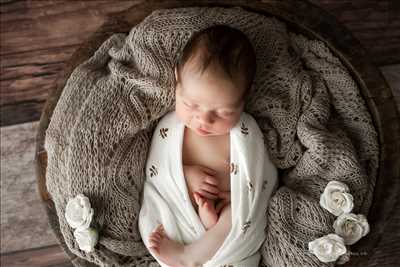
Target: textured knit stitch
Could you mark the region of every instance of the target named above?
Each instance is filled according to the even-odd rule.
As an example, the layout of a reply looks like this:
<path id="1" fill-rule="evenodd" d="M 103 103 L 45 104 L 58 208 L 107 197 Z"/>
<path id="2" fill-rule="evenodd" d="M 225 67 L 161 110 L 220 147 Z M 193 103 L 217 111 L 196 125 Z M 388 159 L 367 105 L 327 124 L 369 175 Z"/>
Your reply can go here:
<path id="1" fill-rule="evenodd" d="M 137 223 L 141 197 L 145 176 L 145 164 L 152 133 L 159 119 L 175 107 L 173 66 L 179 53 L 193 32 L 215 24 L 226 24 L 243 31 L 256 49 L 257 71 L 251 94 L 245 110 L 256 119 L 264 135 L 264 141 L 269 148 L 271 161 L 280 169 L 281 186 L 271 199 L 266 213 L 268 217 L 265 242 L 261 250 L 263 264 L 269 266 L 333 266 L 333 263 L 324 264 L 306 250 L 308 242 L 334 231 L 332 226 L 335 216 L 319 206 L 319 197 L 328 182 L 332 180 L 342 181 L 348 185 L 354 197 L 354 212 L 367 215 L 371 204 L 377 171 L 379 150 L 376 131 L 357 85 L 339 59 L 335 57 L 323 42 L 309 39 L 287 30 L 286 25 L 277 19 L 246 11 L 240 8 L 202 8 L 157 10 L 130 31 L 129 35 L 115 34 L 105 41 L 92 57 L 76 68 L 68 79 L 54 112 L 46 134 L 45 147 L 48 153 L 47 187 L 55 204 L 62 234 L 69 249 L 81 258 L 102 266 L 157 266 L 141 241 Z M 67 201 L 79 193 L 88 196 L 94 209 L 94 225 L 99 231 L 100 239 L 93 254 L 80 251 L 64 216 Z M 91 266 L 81 261 L 73 261 L 78 266 Z"/>

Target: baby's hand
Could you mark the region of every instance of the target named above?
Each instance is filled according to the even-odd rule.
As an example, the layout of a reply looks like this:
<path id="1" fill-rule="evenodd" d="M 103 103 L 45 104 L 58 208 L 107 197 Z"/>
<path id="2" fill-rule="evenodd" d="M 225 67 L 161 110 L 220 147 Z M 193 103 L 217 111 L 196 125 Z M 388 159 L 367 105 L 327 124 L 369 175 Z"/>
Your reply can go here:
<path id="1" fill-rule="evenodd" d="M 219 215 L 221 211 L 225 208 L 225 206 L 229 205 L 231 202 L 231 197 L 230 195 L 231 191 L 221 191 L 218 196 L 222 200 L 217 204 L 216 209 L 216 211 L 218 215 Z"/>
<path id="2" fill-rule="evenodd" d="M 218 186 L 218 181 L 215 177 L 216 172 L 213 170 L 202 166 L 196 165 L 184 165 L 183 167 L 184 175 L 186 179 L 189 192 L 191 197 L 194 192 L 198 192 L 202 196 L 206 198 L 214 200 L 218 198 L 219 191 Z"/>

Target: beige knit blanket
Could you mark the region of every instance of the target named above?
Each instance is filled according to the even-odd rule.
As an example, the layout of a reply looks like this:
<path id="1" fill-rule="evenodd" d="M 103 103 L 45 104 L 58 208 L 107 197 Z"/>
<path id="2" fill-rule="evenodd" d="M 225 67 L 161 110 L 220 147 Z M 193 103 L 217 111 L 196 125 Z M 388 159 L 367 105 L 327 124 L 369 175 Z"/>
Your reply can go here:
<path id="1" fill-rule="evenodd" d="M 335 230 L 332 226 L 335 216 L 319 206 L 319 197 L 328 182 L 334 180 L 345 182 L 349 187 L 354 198 L 354 212 L 367 215 L 372 199 L 378 164 L 378 142 L 371 118 L 355 82 L 341 62 L 321 41 L 311 40 L 288 30 L 285 24 L 275 18 L 249 12 L 239 8 L 185 8 L 155 11 L 127 34 L 115 34 L 105 41 L 92 57 L 76 68 L 69 78 L 56 107 L 46 134 L 45 146 L 48 153 L 47 186 L 55 204 L 62 234 L 70 251 L 87 261 L 76 261 L 74 265 L 91 266 L 90 262 L 103 266 L 157 266 L 142 242 L 138 228 L 138 215 L 140 208 L 140 198 L 145 177 L 145 164 L 152 133 L 159 119 L 174 108 L 173 66 L 179 52 L 193 32 L 214 24 L 226 24 L 242 30 L 250 39 L 256 51 L 257 71 L 251 95 L 245 110 L 256 119 L 264 135 L 273 162 L 279 169 L 280 187 L 265 212 L 268 217 L 265 242 L 262 248 L 262 264 L 269 266 L 334 266 L 322 263 L 308 251 L 307 243 Z M 101 235 L 93 254 L 80 251 L 64 215 L 67 201 L 80 193 L 88 196 L 94 209 L 94 222 Z"/>

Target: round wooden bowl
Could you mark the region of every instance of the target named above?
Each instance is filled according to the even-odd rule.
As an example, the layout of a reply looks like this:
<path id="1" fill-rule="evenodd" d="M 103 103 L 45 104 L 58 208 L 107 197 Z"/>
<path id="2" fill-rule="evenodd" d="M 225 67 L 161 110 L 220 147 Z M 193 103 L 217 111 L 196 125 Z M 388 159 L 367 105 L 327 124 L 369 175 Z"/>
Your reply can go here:
<path id="1" fill-rule="evenodd" d="M 394 262 L 400 258 L 394 253 L 399 251 L 400 245 L 396 242 L 391 242 L 390 246 L 381 246 L 382 241 L 395 231 L 393 222 L 395 222 L 394 209 L 400 188 L 399 178 L 400 140 L 398 134 L 400 130 L 400 117 L 390 89 L 377 67 L 372 64 L 366 51 L 347 29 L 340 25 L 334 17 L 319 7 L 307 1 L 273 1 L 215 0 L 213 1 L 152 1 L 139 4 L 108 19 L 106 23 L 86 42 L 73 54 L 66 67 L 60 74 L 46 103 L 41 117 L 37 137 L 37 142 L 35 158 L 36 162 L 37 180 L 40 196 L 46 209 L 50 224 L 57 238 L 65 251 L 70 257 L 72 262 L 80 266 L 92 266 L 89 262 L 79 258 L 70 252 L 65 243 L 59 228 L 58 219 L 53 202 L 46 188 L 46 176 L 47 156 L 44 146 L 45 132 L 51 119 L 52 114 L 67 80 L 74 68 L 84 61 L 88 59 L 109 36 L 115 33 L 128 33 L 131 28 L 142 20 L 154 10 L 164 8 L 172 8 L 196 6 L 218 6 L 225 7 L 240 6 L 246 10 L 262 14 L 272 15 L 286 22 L 291 31 L 298 32 L 312 39 L 318 39 L 326 43 L 334 55 L 338 57 L 347 68 L 358 85 L 372 117 L 374 125 L 379 136 L 380 160 L 373 201 L 368 218 L 371 228 L 371 232 L 350 248 L 357 253 L 351 255 L 351 260 L 343 266 L 389 266 L 384 262 Z M 378 263 L 375 258 L 384 259 Z"/>

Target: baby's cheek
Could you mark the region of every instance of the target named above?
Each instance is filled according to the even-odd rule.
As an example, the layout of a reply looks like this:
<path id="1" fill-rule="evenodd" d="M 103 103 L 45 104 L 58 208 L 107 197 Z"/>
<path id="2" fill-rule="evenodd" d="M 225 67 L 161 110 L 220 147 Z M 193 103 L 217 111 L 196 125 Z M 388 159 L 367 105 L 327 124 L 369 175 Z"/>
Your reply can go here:
<path id="1" fill-rule="evenodd" d="M 225 122 L 223 127 L 225 131 L 229 132 L 232 128 L 234 128 L 239 121 L 240 119 L 240 117 L 236 117 L 238 118 L 235 118 L 228 120 Z"/>
<path id="2" fill-rule="evenodd" d="M 175 111 L 178 118 L 181 122 L 186 123 L 188 120 L 189 115 L 185 109 L 178 105 L 175 107 Z"/>
<path id="3" fill-rule="evenodd" d="M 231 121 L 225 121 L 221 123 L 220 122 L 218 129 L 219 127 L 218 132 L 220 132 L 221 134 L 225 133 L 227 133 L 236 125 Z"/>

